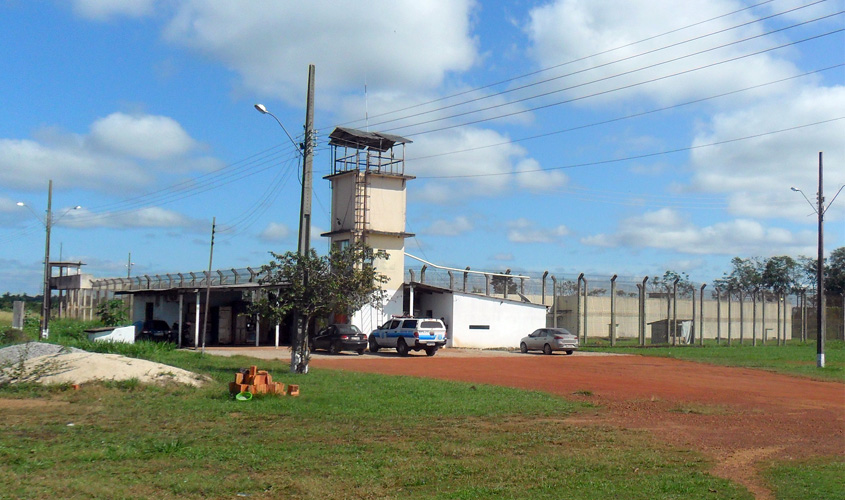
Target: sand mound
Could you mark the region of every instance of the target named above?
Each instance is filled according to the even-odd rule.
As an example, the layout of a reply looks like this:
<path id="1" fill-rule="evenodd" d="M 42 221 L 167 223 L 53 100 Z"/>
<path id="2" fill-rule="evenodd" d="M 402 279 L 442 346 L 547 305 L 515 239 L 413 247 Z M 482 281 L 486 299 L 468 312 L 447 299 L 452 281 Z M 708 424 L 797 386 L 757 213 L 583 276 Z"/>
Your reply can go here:
<path id="1" fill-rule="evenodd" d="M 47 384 L 57 384 L 64 383 L 79 384 L 99 380 L 111 380 L 118 381 L 135 379 L 143 383 L 165 383 L 172 382 L 200 387 L 209 379 L 189 371 L 164 364 L 113 354 L 88 353 L 90 352 L 79 352 L 56 354 L 33 357 L 23 361 L 23 366 L 16 365 L 0 370 L 0 383 L 16 378 L 22 381 L 31 381 Z"/>

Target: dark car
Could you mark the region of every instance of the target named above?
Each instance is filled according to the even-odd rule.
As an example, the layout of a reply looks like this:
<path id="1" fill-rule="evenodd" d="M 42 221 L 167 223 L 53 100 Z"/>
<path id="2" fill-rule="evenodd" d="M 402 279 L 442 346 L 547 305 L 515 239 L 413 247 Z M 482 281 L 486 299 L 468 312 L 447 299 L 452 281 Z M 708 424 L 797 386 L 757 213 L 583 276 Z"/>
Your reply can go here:
<path id="1" fill-rule="evenodd" d="M 166 321 L 160 320 L 147 320 L 142 323 L 140 330 L 136 334 L 136 340 L 142 340 L 168 342 L 174 342 L 177 340 L 176 333 L 168 324 Z"/>
<path id="2" fill-rule="evenodd" d="M 361 331 L 358 327 L 348 324 L 332 324 L 318 332 L 311 340 L 313 350 L 321 349 L 327 350 L 332 354 L 337 354 L 344 350 L 349 351 L 354 351 L 361 355 L 363 354 L 367 346 L 366 336 Z"/>

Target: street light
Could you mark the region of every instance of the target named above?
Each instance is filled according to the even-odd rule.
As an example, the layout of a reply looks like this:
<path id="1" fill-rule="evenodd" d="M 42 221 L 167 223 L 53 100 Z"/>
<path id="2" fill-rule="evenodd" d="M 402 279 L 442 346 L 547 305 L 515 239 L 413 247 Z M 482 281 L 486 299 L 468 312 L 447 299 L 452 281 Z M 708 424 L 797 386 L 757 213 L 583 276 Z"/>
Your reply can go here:
<path id="1" fill-rule="evenodd" d="M 310 236 L 312 185 L 312 151 L 314 108 L 314 78 L 315 68 L 313 64 L 309 68 L 306 107 L 305 136 L 302 144 L 298 145 L 289 134 L 279 119 L 262 104 L 254 104 L 255 109 L 261 113 L 269 115 L 275 119 L 302 157 L 302 182 L 299 230 L 298 253 L 301 258 L 309 254 Z M 294 314 L 296 329 L 296 337 L 292 343 L 291 356 L 291 371 L 295 373 L 307 373 L 308 365 L 308 355 L 305 348 L 306 342 L 305 330 L 308 325 L 302 325 L 299 313 L 295 309 Z M 303 284 L 307 289 L 308 283 L 307 267 L 303 277 Z"/>
<path id="2" fill-rule="evenodd" d="M 52 225 L 72 210 L 76 210 L 82 207 L 78 205 L 68 209 L 54 221 L 51 207 L 52 203 L 52 180 L 49 180 L 48 187 L 48 198 L 45 218 L 42 220 L 34 210 L 23 202 L 17 202 L 17 206 L 28 208 L 45 227 L 46 231 L 43 285 L 42 312 L 41 333 L 41 337 L 46 339 L 49 335 L 49 326 L 51 302 L 51 293 L 50 280 L 51 276 L 50 253 L 50 238 Z"/>
<path id="3" fill-rule="evenodd" d="M 817 203 L 815 206 L 801 190 L 791 186 L 791 191 L 801 193 L 813 209 L 818 217 L 817 294 L 817 367 L 821 368 L 825 368 L 825 355 L 824 351 L 825 333 L 825 321 L 824 268 L 824 214 L 836 199 L 843 188 L 841 187 L 828 205 L 824 207 L 823 182 L 823 153 L 819 151 L 818 168 L 818 182 Z"/>

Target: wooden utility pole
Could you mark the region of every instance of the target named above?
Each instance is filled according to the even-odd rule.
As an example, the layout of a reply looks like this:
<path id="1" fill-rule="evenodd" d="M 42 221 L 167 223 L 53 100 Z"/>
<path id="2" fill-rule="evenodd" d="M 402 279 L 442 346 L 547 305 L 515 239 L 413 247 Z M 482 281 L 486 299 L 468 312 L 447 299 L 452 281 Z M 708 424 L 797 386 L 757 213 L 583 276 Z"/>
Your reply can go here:
<path id="1" fill-rule="evenodd" d="M 210 294 L 212 275 L 213 250 L 216 225 L 216 217 L 213 217 L 212 225 L 210 249 L 209 262 L 206 286 L 206 295 L 202 335 L 202 353 L 205 354 L 206 336 L 210 306 Z M 199 309 L 199 302 L 197 306 Z"/>
<path id="2" fill-rule="evenodd" d="M 825 332 L 825 318 L 824 253 L 824 211 L 825 213 L 823 190 L 823 153 L 819 152 L 818 173 L 818 195 L 817 200 L 818 206 L 817 210 L 818 216 L 818 245 L 817 268 L 817 365 L 820 369 L 825 367 L 825 356 L 824 352 Z"/>
<path id="3" fill-rule="evenodd" d="M 314 88 L 315 66 L 309 64 L 305 128 L 305 136 L 301 146 L 303 163 L 302 172 L 302 186 L 298 249 L 298 253 L 301 258 L 306 257 L 310 250 L 311 203 L 312 193 L 312 172 L 314 135 L 313 131 L 314 109 Z M 294 311 L 294 321 L 296 332 L 291 351 L 291 373 L 308 373 L 308 356 L 306 340 L 306 332 L 308 325 L 303 324 L 302 316 L 298 311 Z M 308 274 L 306 266 L 303 278 L 303 287 L 308 288 Z"/>

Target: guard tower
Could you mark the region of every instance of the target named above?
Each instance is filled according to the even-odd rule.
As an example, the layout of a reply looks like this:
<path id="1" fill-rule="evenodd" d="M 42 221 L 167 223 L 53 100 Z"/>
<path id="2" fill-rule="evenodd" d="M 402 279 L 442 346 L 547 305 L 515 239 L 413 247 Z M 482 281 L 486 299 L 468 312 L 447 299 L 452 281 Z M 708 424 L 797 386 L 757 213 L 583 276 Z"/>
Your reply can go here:
<path id="1" fill-rule="evenodd" d="M 341 246 L 362 242 L 374 249 L 386 251 L 390 259 L 375 262 L 376 269 L 390 279 L 384 286 L 391 300 L 385 308 L 388 313 L 401 313 L 402 301 L 401 292 L 398 297 L 398 310 L 394 311 L 396 292 L 400 290 L 404 281 L 404 239 L 415 235 L 405 232 L 406 214 L 406 182 L 415 178 L 404 173 L 404 161 L 405 145 L 413 141 L 394 135 L 338 127 L 329 135 L 332 152 L 332 172 L 324 178 L 330 180 L 332 189 L 331 231 L 321 235 L 330 238 L 332 244 Z"/>

